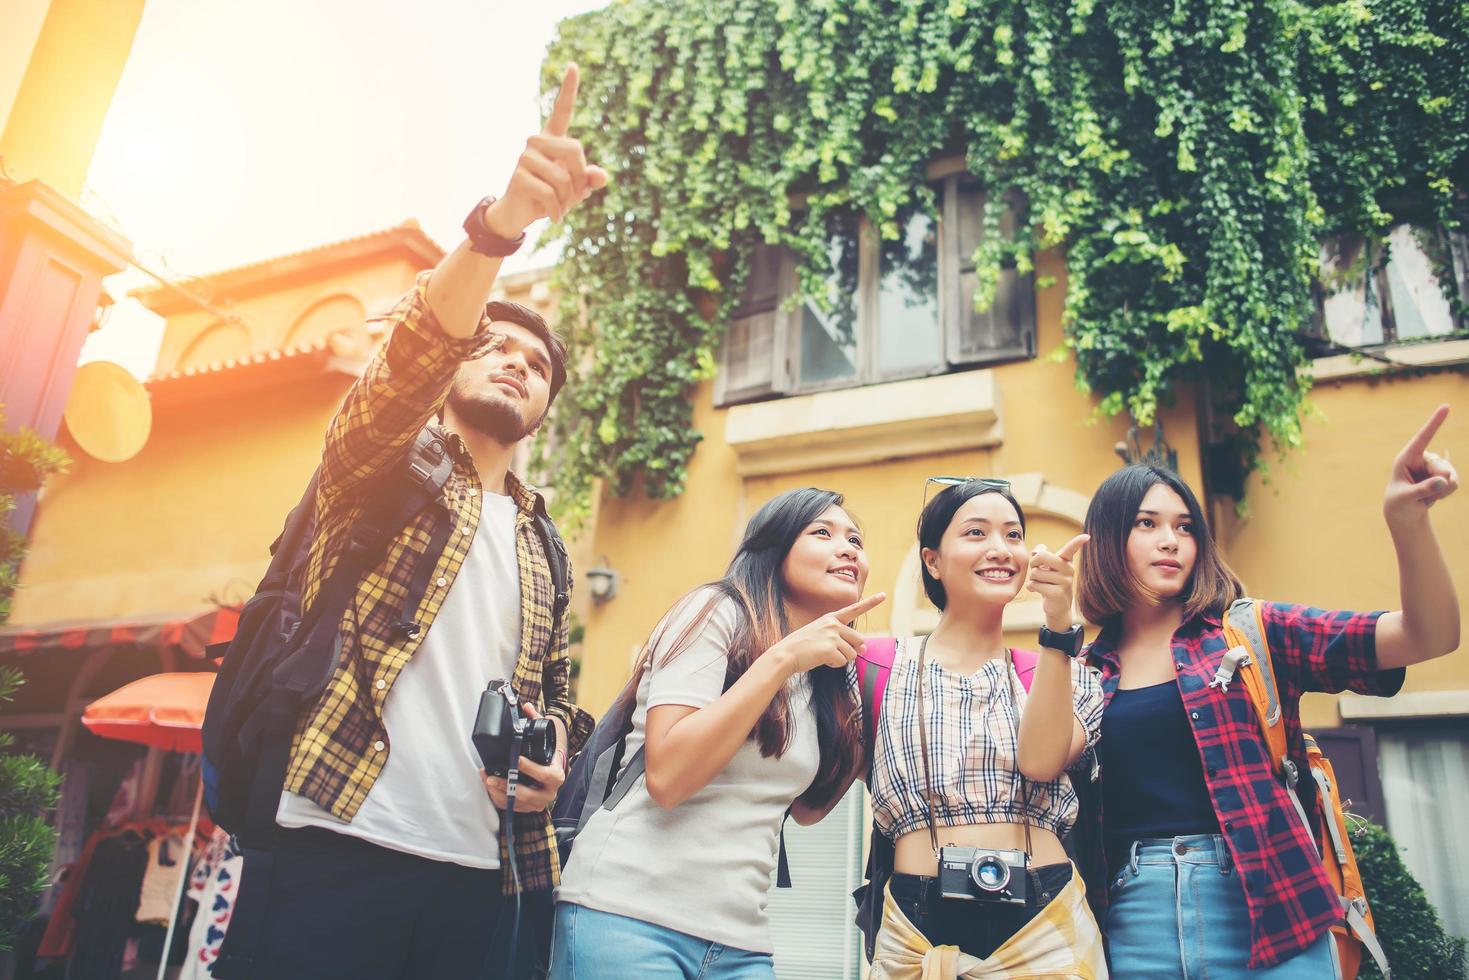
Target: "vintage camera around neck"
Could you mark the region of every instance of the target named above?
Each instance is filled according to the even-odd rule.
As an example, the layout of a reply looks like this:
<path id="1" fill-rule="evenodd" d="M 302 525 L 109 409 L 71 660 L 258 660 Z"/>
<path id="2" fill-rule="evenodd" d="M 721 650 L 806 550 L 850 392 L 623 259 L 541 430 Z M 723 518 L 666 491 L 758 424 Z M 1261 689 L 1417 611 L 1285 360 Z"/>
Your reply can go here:
<path id="1" fill-rule="evenodd" d="M 940 849 L 938 869 L 941 898 L 1007 905 L 1029 905 L 1031 891 L 1028 855 L 1021 850 L 981 848 L 947 845 Z"/>

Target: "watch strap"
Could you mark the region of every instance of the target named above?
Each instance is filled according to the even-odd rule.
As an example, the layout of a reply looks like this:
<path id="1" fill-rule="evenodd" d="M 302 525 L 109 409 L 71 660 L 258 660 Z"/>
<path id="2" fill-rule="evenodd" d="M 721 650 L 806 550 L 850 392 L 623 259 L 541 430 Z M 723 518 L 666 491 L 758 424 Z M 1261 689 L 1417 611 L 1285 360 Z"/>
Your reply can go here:
<path id="1" fill-rule="evenodd" d="M 526 236 L 524 231 L 512 239 L 501 238 L 489 231 L 484 221 L 484 214 L 497 199 L 493 196 L 487 196 L 477 203 L 463 222 L 463 229 L 469 239 L 471 251 L 491 257 L 503 257 L 513 254 L 524 244 Z"/>
<path id="2" fill-rule="evenodd" d="M 1070 657 L 1075 657 L 1081 652 L 1084 635 L 1084 628 L 1082 624 L 1075 624 L 1069 630 L 1056 632 L 1043 625 L 1040 627 L 1038 641 L 1040 646 L 1059 651 Z"/>

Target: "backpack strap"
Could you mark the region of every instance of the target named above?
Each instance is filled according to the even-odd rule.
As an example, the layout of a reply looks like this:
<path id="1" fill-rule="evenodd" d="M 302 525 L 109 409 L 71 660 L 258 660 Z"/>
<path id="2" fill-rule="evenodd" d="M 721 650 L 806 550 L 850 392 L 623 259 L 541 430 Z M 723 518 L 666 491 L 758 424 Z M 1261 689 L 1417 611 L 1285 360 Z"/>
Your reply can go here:
<path id="1" fill-rule="evenodd" d="M 870 765 L 875 749 L 882 704 L 896 656 L 896 639 L 892 637 L 869 637 L 864 639 L 864 650 L 856 657 L 854 664 L 857 674 L 863 721 L 863 738 Z"/>
<path id="2" fill-rule="evenodd" d="M 1386 953 L 1371 924 L 1366 917 L 1366 908 L 1364 900 L 1348 901 L 1344 899 L 1344 906 L 1343 914 L 1347 925 L 1358 940 L 1373 958 L 1385 980 L 1391 980 L 1391 972 Z"/>
<path id="3" fill-rule="evenodd" d="M 1226 641 L 1230 646 L 1220 672 L 1231 660 L 1237 664 L 1251 699 L 1272 766 L 1284 784 L 1288 795 L 1319 856 L 1319 844 L 1298 793 L 1299 767 L 1289 756 L 1276 679 L 1259 603 L 1249 598 L 1241 598 L 1232 603 L 1226 614 L 1223 626 Z M 1221 684 L 1217 673 L 1214 684 L 1227 688 L 1227 680 Z"/>
<path id="4" fill-rule="evenodd" d="M 546 556 L 554 592 L 548 656 L 554 649 L 555 640 L 570 603 L 569 559 L 565 543 L 554 523 L 546 512 L 541 498 L 537 496 L 534 518 L 534 523 Z"/>
<path id="5" fill-rule="evenodd" d="M 388 482 L 378 503 L 368 508 L 350 531 L 347 546 L 296 631 L 307 638 L 274 672 L 274 681 L 295 698 L 306 699 L 322 690 L 336 665 L 336 657 L 325 657 L 325 650 L 336 650 L 337 644 L 327 640 L 336 636 L 342 618 L 362 578 L 380 561 L 391 541 L 426 507 L 439 498 L 452 472 L 452 463 L 444 437 L 428 426 L 419 432 L 397 478 Z M 420 562 L 430 570 L 422 573 L 423 583 L 413 583 L 420 599 L 432 570 L 429 562 Z M 436 528 L 435 542 L 441 549 L 449 531 Z"/>
<path id="6" fill-rule="evenodd" d="M 785 823 L 789 819 L 791 811 L 789 806 L 782 817 L 778 838 L 777 872 L 776 877 L 776 888 L 792 888 L 792 883 L 784 831 Z"/>
<path id="7" fill-rule="evenodd" d="M 1039 660 L 1039 652 L 1018 648 L 1012 648 L 1011 652 L 1013 665 L 1022 687 L 1028 693 L 1030 692 Z"/>
<path id="8" fill-rule="evenodd" d="M 1299 778 L 1298 768 L 1289 756 L 1275 671 L 1258 602 L 1252 599 L 1242 598 L 1232 603 L 1227 612 L 1223 626 L 1225 638 L 1230 647 L 1221 666 L 1222 673 L 1230 663 L 1237 664 L 1250 695 L 1268 750 L 1271 764 L 1293 790 Z M 1217 673 L 1214 684 L 1227 688 L 1228 680 L 1222 680 Z"/>

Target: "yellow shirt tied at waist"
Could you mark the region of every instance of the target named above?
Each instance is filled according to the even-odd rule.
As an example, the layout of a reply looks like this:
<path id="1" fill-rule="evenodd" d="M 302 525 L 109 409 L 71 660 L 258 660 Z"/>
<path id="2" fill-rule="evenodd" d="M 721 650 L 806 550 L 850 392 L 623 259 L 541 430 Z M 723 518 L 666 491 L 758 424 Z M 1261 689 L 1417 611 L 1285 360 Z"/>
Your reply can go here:
<path id="1" fill-rule="evenodd" d="M 954 946 L 935 946 L 909 921 L 892 898 L 890 889 L 885 892 L 883 924 L 878 936 L 869 980 L 1064 980 L 1106 980 L 1108 976 L 1102 937 L 1087 906 L 1080 873 L 1074 873 L 1070 881 L 1043 910 L 985 960 L 963 952 Z"/>

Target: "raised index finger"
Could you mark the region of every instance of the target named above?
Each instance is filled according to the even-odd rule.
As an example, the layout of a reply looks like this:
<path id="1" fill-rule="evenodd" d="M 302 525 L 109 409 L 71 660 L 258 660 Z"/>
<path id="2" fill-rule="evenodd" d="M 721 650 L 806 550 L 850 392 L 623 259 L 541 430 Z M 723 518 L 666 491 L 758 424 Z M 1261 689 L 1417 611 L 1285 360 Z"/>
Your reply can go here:
<path id="1" fill-rule="evenodd" d="M 846 623 L 854 620 L 882 603 L 886 598 L 885 593 L 880 592 L 864 598 L 837 611 L 833 614 L 839 622 Z"/>
<path id="2" fill-rule="evenodd" d="M 1071 539 L 1056 555 L 1063 560 L 1070 561 L 1091 538 L 1088 534 L 1080 534 Z"/>
<path id="3" fill-rule="evenodd" d="M 1402 452 L 1402 456 L 1410 460 L 1420 458 L 1422 454 L 1427 448 L 1443 422 L 1449 413 L 1449 404 L 1442 404 L 1434 411 L 1424 425 L 1409 442 Z"/>
<path id="4" fill-rule="evenodd" d="M 574 110 L 579 84 L 579 67 L 574 63 L 570 63 L 567 68 L 550 116 L 545 125 L 544 131 L 547 135 L 561 137 L 567 134 Z"/>

